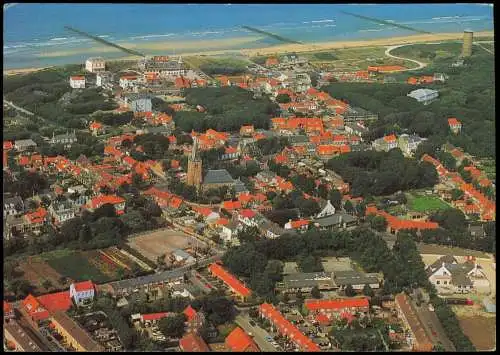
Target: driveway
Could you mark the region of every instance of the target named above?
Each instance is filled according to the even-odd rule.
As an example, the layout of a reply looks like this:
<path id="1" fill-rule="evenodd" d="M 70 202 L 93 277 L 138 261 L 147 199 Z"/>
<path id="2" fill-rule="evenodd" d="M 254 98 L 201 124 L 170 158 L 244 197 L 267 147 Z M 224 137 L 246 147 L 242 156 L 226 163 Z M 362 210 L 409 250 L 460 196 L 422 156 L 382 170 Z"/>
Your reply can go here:
<path id="1" fill-rule="evenodd" d="M 422 324 L 425 331 L 430 340 L 434 343 L 441 342 L 443 345 L 446 351 L 456 351 L 454 344 L 450 341 L 445 332 L 438 318 L 435 313 L 428 310 L 428 306 L 424 303 L 418 308 L 413 300 L 411 300 L 412 305 L 416 311 L 417 316 Z"/>
<path id="2" fill-rule="evenodd" d="M 263 352 L 276 352 L 278 351 L 270 342 L 265 339 L 266 336 L 272 336 L 268 332 L 257 325 L 253 326 L 249 323 L 250 319 L 248 314 L 244 313 L 238 315 L 235 319 L 236 324 L 240 326 L 247 333 L 253 333 L 253 339 L 255 342 Z"/>
<path id="3" fill-rule="evenodd" d="M 419 70 L 427 66 L 427 63 L 425 63 L 412 59 L 401 57 L 395 56 L 389 53 L 393 50 L 404 46 L 413 45 L 411 44 L 404 44 L 402 45 L 397 45 L 388 47 L 385 52 L 385 55 L 391 58 L 396 59 L 409 61 L 414 63 L 418 65 L 418 67 L 409 69 L 400 70 L 400 72 L 409 71 Z"/>

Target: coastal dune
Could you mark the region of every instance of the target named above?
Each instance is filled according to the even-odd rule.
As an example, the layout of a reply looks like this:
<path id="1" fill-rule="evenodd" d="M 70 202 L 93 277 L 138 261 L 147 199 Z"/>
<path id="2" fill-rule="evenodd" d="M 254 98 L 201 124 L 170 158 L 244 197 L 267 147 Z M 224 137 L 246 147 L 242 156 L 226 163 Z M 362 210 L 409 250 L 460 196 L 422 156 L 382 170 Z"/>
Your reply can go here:
<path id="1" fill-rule="evenodd" d="M 391 46 L 403 44 L 433 42 L 451 40 L 461 40 L 463 37 L 463 32 L 453 33 L 419 34 L 414 35 L 376 39 L 359 40 L 345 41 L 335 41 L 321 42 L 309 44 L 280 44 L 263 48 L 243 49 L 236 49 L 246 44 L 254 43 L 263 38 L 257 36 L 210 40 L 172 41 L 161 41 L 142 43 L 129 43 L 121 44 L 125 47 L 143 52 L 167 50 L 170 52 L 174 48 L 177 55 L 221 55 L 234 53 L 236 52 L 247 56 L 268 55 L 279 53 L 292 52 L 304 52 L 322 50 L 377 46 Z M 81 48 L 70 51 L 60 51 L 48 52 L 41 55 L 43 57 L 61 57 L 85 54 L 92 55 L 103 53 L 120 53 L 118 49 L 100 45 L 89 48 Z M 4 75 L 8 75 L 44 69 L 42 68 L 29 68 L 27 69 L 20 69 L 4 70 Z M 494 31 L 475 32 L 474 37 L 485 36 L 494 36 Z M 139 59 L 135 56 L 124 56 L 113 60 L 128 60 Z M 236 47 L 232 49 L 228 49 L 228 47 Z"/>

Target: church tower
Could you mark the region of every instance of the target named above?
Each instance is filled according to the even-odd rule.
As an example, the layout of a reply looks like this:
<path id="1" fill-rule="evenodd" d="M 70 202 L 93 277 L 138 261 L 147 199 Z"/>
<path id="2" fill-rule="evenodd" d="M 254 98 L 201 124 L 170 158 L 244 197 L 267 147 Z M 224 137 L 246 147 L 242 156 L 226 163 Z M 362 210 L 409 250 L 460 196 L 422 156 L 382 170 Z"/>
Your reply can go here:
<path id="1" fill-rule="evenodd" d="M 198 145 L 197 138 L 193 136 L 193 146 L 191 154 L 188 159 L 187 180 L 187 185 L 194 186 L 198 189 L 200 188 L 202 180 L 202 162 L 201 158 L 197 155 Z"/>

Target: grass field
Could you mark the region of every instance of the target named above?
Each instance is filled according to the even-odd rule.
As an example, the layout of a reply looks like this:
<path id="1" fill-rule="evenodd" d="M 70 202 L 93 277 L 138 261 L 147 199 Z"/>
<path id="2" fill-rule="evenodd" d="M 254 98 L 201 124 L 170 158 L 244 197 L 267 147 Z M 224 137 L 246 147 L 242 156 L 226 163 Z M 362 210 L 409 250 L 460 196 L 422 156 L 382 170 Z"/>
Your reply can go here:
<path id="1" fill-rule="evenodd" d="M 89 263 L 86 257 L 79 253 L 75 253 L 67 256 L 63 256 L 47 260 L 49 265 L 57 271 L 63 276 L 79 281 L 90 280 L 97 282 L 106 282 L 110 280 L 96 268 Z"/>
<path id="2" fill-rule="evenodd" d="M 425 62 L 428 62 L 432 60 L 445 58 L 454 57 L 460 54 L 462 49 L 462 43 L 455 41 L 450 41 L 446 42 L 443 42 L 439 44 L 416 44 L 402 47 L 395 49 L 391 52 L 392 55 L 405 57 L 413 59 L 421 60 Z"/>
<path id="3" fill-rule="evenodd" d="M 421 212 L 430 212 L 440 210 L 449 209 L 450 206 L 439 198 L 431 196 L 411 196 L 408 200 L 408 204 L 410 209 L 414 211 Z"/>

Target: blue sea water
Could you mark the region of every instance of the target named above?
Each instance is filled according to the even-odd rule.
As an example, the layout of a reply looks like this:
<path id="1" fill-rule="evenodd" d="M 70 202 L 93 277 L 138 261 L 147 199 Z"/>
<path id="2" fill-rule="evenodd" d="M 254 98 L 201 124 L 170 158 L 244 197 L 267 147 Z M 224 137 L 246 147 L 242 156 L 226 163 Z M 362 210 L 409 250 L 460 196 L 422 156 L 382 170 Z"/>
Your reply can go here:
<path id="1" fill-rule="evenodd" d="M 395 22 L 431 32 L 460 32 L 466 29 L 480 31 L 493 29 L 493 7 L 485 4 L 330 4 L 129 4 L 17 4 L 4 7 L 4 69 L 45 66 L 81 62 L 90 55 L 82 53 L 78 55 L 71 54 L 54 57 L 43 55 L 52 52 L 69 52 L 77 48 L 100 47 L 95 42 L 65 30 L 64 26 L 68 25 L 118 43 L 143 43 L 147 42 L 205 40 L 235 37 L 257 36 L 239 26 L 247 25 L 307 43 L 326 41 L 379 38 L 415 34 L 410 31 L 345 15 L 340 11 L 347 11 L 362 15 Z M 277 40 L 268 39 L 253 43 L 245 43 L 246 47 L 260 47 L 278 44 Z M 115 52 L 93 53 L 109 59 L 125 55 L 117 49 Z M 171 47 L 159 52 L 148 52 L 147 54 L 172 54 Z"/>

